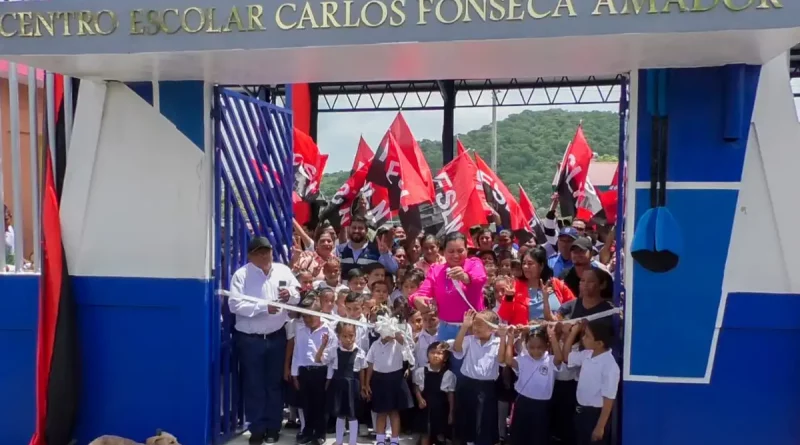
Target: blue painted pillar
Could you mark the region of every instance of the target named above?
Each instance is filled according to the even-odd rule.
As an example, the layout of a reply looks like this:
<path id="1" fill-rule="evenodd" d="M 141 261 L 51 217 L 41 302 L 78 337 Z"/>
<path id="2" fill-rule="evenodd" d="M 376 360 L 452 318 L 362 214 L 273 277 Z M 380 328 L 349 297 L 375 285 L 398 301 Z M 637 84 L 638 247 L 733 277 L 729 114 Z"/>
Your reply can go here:
<path id="1" fill-rule="evenodd" d="M 691 69 L 669 69 L 667 84 L 668 147 L 667 204 L 682 230 L 684 249 L 677 268 L 665 273 L 652 273 L 627 258 L 626 281 L 628 307 L 625 316 L 628 349 L 625 355 L 623 437 L 625 444 L 661 444 L 742 443 L 735 438 L 751 410 L 737 402 L 737 389 L 729 389 L 729 396 L 714 389 L 711 371 L 717 346 L 715 333 L 723 294 L 723 282 L 738 199 L 760 71 L 759 66 L 732 66 Z M 636 108 L 635 143 L 629 159 L 628 219 L 627 232 L 631 238 L 637 220 L 650 206 L 652 118 L 648 111 L 647 71 L 638 72 L 637 100 L 631 106 Z M 727 405 L 726 413 L 739 411 L 738 421 L 723 420 L 714 412 Z M 742 377 L 746 381 L 748 373 L 738 362 Z M 742 352 L 740 359 L 756 351 Z M 753 261 L 757 261 L 759 253 L 754 251 Z M 756 304 L 753 316 L 759 316 Z"/>

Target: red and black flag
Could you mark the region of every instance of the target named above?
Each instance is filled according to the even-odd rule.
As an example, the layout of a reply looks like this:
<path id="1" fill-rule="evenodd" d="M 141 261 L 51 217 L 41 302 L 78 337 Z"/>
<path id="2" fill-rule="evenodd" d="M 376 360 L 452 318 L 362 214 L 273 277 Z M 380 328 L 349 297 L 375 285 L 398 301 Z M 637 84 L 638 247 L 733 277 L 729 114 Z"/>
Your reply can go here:
<path id="1" fill-rule="evenodd" d="M 35 432 L 29 445 L 67 445 L 72 441 L 77 412 L 80 377 L 77 338 L 77 308 L 74 296 L 71 292 L 69 276 L 61 235 L 59 212 L 59 204 L 65 163 L 59 162 L 65 160 L 66 146 L 64 107 L 75 107 L 64 103 L 62 75 L 55 75 L 55 103 L 57 108 L 56 131 L 56 146 L 52 148 L 56 155 L 56 169 L 50 155 L 51 150 L 45 149 L 43 164 L 45 168 L 42 201 L 42 268 L 40 288 L 36 381 L 36 415 Z M 77 79 L 74 85 L 73 97 L 77 98 Z"/>
<path id="2" fill-rule="evenodd" d="M 407 232 L 418 233 L 422 230 L 419 205 L 432 202 L 432 191 L 427 186 L 412 163 L 400 147 L 392 134 L 387 132 L 373 159 L 366 179 L 378 193 L 380 188 L 385 189 L 388 195 L 388 211 L 399 213 L 401 221 Z M 373 224 L 377 226 L 381 225 L 388 220 L 388 213 L 384 203 L 381 213 L 374 205 L 371 211 L 373 215 Z"/>
<path id="3" fill-rule="evenodd" d="M 607 224 L 616 224 L 617 219 L 619 196 L 618 184 L 619 176 L 619 168 L 616 169 L 611 185 L 607 191 L 598 193 L 598 196 L 603 208 L 603 211 Z"/>
<path id="4" fill-rule="evenodd" d="M 577 216 L 578 199 L 584 191 L 585 185 L 588 177 L 588 173 L 593 154 L 581 128 L 580 124 L 572 141 L 565 152 L 562 162 L 557 173 L 557 189 L 559 196 L 559 201 L 562 216 Z"/>
<path id="5" fill-rule="evenodd" d="M 432 207 L 434 216 L 426 221 L 425 232 L 435 233 L 438 238 L 452 232 L 461 232 L 469 238 L 469 230 L 473 227 L 486 224 L 486 216 L 484 210 L 484 199 L 475 186 L 475 178 L 477 174 L 477 167 L 464 149 L 433 178 L 435 189 L 435 193 Z"/>
<path id="6" fill-rule="evenodd" d="M 577 203 L 576 214 L 574 215 L 575 219 L 579 219 L 588 222 L 593 222 L 597 224 L 604 225 L 608 223 L 606 214 L 600 196 L 589 179 L 586 179 L 583 191 L 580 194 Z"/>
<path id="7" fill-rule="evenodd" d="M 328 202 L 327 206 L 320 212 L 319 221 L 328 221 L 338 231 L 349 224 L 350 215 L 353 207 L 366 184 L 368 174 L 372 161 L 362 164 L 355 173 L 351 175 Z"/>
<path id="8" fill-rule="evenodd" d="M 391 125 L 379 146 L 384 147 L 389 136 L 393 137 L 397 146 L 404 155 L 410 165 L 415 170 L 425 186 L 428 190 L 427 196 L 432 198 L 434 191 L 434 187 L 432 177 L 432 173 L 421 149 L 403 116 L 400 111 Z"/>
<path id="9" fill-rule="evenodd" d="M 357 152 L 354 158 L 353 165 L 350 172 L 350 176 L 354 175 L 361 167 L 370 163 L 374 155 L 373 151 L 371 149 L 362 136 L 361 135 L 357 149 Z"/>
<path id="10" fill-rule="evenodd" d="M 519 203 L 521 211 L 527 220 L 531 229 L 531 234 L 536 241 L 538 245 L 545 245 L 547 242 L 547 238 L 544 231 L 544 227 L 536 212 L 536 210 L 532 202 L 521 185 L 519 185 Z"/>
<path id="11" fill-rule="evenodd" d="M 475 158 L 478 171 L 478 175 L 481 180 L 483 188 L 485 192 L 485 198 L 488 204 L 500 216 L 502 228 L 516 232 L 521 231 L 530 233 L 531 229 L 516 199 L 511 193 L 507 187 L 481 157 L 476 153 Z"/>
<path id="12" fill-rule="evenodd" d="M 306 133 L 294 127 L 293 134 L 293 161 L 295 172 L 295 180 L 294 189 L 303 199 L 310 200 L 317 195 L 323 174 L 328 158 L 328 154 L 322 154 L 313 139 Z"/>

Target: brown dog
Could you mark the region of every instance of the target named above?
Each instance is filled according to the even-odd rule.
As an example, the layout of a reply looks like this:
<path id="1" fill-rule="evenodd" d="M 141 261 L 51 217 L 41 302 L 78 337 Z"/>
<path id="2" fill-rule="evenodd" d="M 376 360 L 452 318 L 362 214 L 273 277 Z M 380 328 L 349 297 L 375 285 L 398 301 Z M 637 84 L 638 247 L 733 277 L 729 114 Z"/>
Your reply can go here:
<path id="1" fill-rule="evenodd" d="M 105 435 L 98 438 L 91 442 L 89 445 L 143 445 L 132 440 L 116 436 Z M 144 445 L 181 445 L 172 434 L 158 430 L 154 436 L 147 439 Z"/>

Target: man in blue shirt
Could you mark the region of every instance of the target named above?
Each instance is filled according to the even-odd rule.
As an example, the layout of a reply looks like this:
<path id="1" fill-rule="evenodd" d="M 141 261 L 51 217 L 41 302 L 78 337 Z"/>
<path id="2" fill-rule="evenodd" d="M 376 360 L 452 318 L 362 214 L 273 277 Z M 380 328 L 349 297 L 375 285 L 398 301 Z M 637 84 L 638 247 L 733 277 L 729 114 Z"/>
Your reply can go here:
<path id="1" fill-rule="evenodd" d="M 577 230 L 571 227 L 564 227 L 559 233 L 557 244 L 557 253 L 556 253 L 548 258 L 548 265 L 553 271 L 553 275 L 557 277 L 561 275 L 562 272 L 572 267 L 573 265 L 571 258 L 571 249 L 574 241 L 578 238 L 578 234 Z"/>

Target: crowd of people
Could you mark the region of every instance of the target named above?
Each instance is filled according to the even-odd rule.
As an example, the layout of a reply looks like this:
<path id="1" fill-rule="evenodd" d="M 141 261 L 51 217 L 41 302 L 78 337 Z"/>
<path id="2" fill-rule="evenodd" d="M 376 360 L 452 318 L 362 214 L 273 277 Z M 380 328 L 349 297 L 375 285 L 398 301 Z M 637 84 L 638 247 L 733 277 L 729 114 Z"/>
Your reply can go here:
<path id="1" fill-rule="evenodd" d="M 233 274 L 228 305 L 235 318 L 234 334 L 242 378 L 246 420 L 249 424 L 250 444 L 277 443 L 280 433 L 297 428 L 297 444 L 321 444 L 329 433 L 335 434 L 335 444 L 355 444 L 359 436 L 368 436 L 378 445 L 397 445 L 401 433 L 414 433 L 422 445 L 453 443 L 472 445 L 600 444 L 609 441 L 610 421 L 620 377 L 618 364 L 610 350 L 617 343 L 610 318 L 579 322 L 567 321 L 612 310 L 614 232 L 582 220 L 560 221 L 552 210 L 543 221 L 547 242 L 539 245 L 533 240 L 518 244 L 510 231 L 495 227 L 474 227 L 469 237 L 456 231 L 439 239 L 431 234 L 409 235 L 400 224 L 370 230 L 365 217 L 354 214 L 348 226 L 339 232 L 325 223 L 313 230 L 295 223 L 293 253 L 290 264 L 279 264 L 273 260 L 273 247 L 265 237 L 254 237 L 248 245 L 248 263 Z"/>

